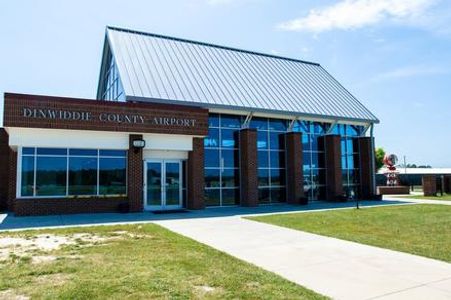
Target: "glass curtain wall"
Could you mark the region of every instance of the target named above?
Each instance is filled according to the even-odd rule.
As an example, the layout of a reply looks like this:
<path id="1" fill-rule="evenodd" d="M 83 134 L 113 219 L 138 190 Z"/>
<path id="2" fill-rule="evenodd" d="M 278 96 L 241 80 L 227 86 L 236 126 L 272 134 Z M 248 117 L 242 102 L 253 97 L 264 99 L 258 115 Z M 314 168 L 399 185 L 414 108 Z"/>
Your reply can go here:
<path id="1" fill-rule="evenodd" d="M 104 75 L 103 79 L 103 83 L 102 99 L 110 101 L 125 101 L 125 95 L 124 90 L 122 86 L 118 71 L 114 58 L 109 54 L 107 63 L 108 67 Z"/>
<path id="2" fill-rule="evenodd" d="M 259 203 L 271 203 L 284 202 L 286 198 L 285 165 L 285 135 L 288 123 L 287 120 L 283 120 L 254 117 L 250 123 L 250 128 L 257 128 L 257 141 L 258 177 Z"/>
<path id="3" fill-rule="evenodd" d="M 343 185 L 343 190 L 347 197 L 354 196 L 358 196 L 358 187 L 360 183 L 359 164 L 358 166 L 359 158 L 359 151 L 356 137 L 360 136 L 364 128 L 360 126 L 346 125 L 341 124 L 334 127 L 334 133 L 341 135 L 341 148 L 342 158 L 341 158 Z"/>
<path id="4" fill-rule="evenodd" d="M 239 153 L 238 149 L 239 145 L 238 141 L 240 128 L 243 120 L 241 116 L 210 114 L 209 119 L 209 135 L 204 139 L 205 155 L 205 202 L 206 206 L 217 206 L 238 205 L 240 200 L 239 189 Z"/>
<path id="5" fill-rule="evenodd" d="M 311 122 L 309 121 L 296 121 L 293 127 L 293 131 L 302 133 L 303 154 L 304 192 L 306 197 L 310 200 L 318 200 L 325 199 L 326 189 L 325 151 L 324 144 L 319 142 L 318 138 L 326 133 L 330 125 L 326 123 Z"/>

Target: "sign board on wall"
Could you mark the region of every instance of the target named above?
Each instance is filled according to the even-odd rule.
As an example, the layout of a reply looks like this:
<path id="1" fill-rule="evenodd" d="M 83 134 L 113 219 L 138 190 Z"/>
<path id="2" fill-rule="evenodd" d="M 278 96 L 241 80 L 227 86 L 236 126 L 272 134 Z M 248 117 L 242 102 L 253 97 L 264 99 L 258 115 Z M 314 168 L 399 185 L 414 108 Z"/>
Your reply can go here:
<path id="1" fill-rule="evenodd" d="M 169 104 L 113 102 L 55 97 L 12 94 L 5 94 L 4 127 L 48 128 L 63 129 L 109 131 L 155 133 L 198 135 L 208 135 L 208 110 L 202 108 Z"/>

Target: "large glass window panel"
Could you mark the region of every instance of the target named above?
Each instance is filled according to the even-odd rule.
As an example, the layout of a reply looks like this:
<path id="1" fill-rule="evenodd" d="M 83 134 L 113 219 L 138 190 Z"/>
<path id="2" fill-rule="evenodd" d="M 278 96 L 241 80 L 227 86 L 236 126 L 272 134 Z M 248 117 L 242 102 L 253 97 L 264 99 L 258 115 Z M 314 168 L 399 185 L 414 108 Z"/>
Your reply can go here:
<path id="1" fill-rule="evenodd" d="M 101 156 L 118 157 L 125 157 L 127 153 L 126 150 L 99 150 L 99 155 Z"/>
<path id="2" fill-rule="evenodd" d="M 268 151 L 258 151 L 257 154 L 258 164 L 258 168 L 265 168 L 269 167 L 269 162 Z"/>
<path id="3" fill-rule="evenodd" d="M 238 161 L 239 154 L 238 150 L 221 150 L 222 157 L 224 165 L 223 166 L 223 167 L 228 168 L 234 168 L 239 166 Z"/>
<path id="4" fill-rule="evenodd" d="M 285 188 L 272 188 L 270 192 L 271 194 L 271 201 L 272 203 L 279 202 L 285 202 L 286 197 L 284 196 L 286 195 Z"/>
<path id="5" fill-rule="evenodd" d="M 268 128 L 268 120 L 265 118 L 261 118 L 255 117 L 251 119 L 250 126 L 251 128 L 255 128 L 261 130 L 267 130 Z"/>
<path id="6" fill-rule="evenodd" d="M 220 204 L 220 189 L 205 189 L 205 205 L 208 206 L 219 206 Z"/>
<path id="7" fill-rule="evenodd" d="M 204 153 L 205 157 L 204 156 L 205 163 L 205 167 L 215 167 L 219 168 L 220 166 L 219 154 L 219 150 L 211 149 L 205 149 Z"/>
<path id="8" fill-rule="evenodd" d="M 241 116 L 223 115 L 221 117 L 221 127 L 236 128 L 240 128 L 241 126 Z"/>
<path id="9" fill-rule="evenodd" d="M 342 169 L 347 169 L 347 167 L 346 156 L 342 156 L 341 159 L 341 163 Z"/>
<path id="10" fill-rule="evenodd" d="M 287 121 L 285 120 L 273 119 L 269 119 L 269 130 L 282 131 L 286 131 L 287 129 Z"/>
<path id="11" fill-rule="evenodd" d="M 69 155 L 74 156 L 97 156 L 97 150 L 87 149 L 69 149 Z"/>
<path id="12" fill-rule="evenodd" d="M 87 157 L 69 157 L 69 195 L 93 195 L 97 194 L 97 158 Z"/>
<path id="13" fill-rule="evenodd" d="M 220 187 L 220 169 L 205 169 L 205 186 L 208 187 Z"/>
<path id="14" fill-rule="evenodd" d="M 258 199 L 260 204 L 270 203 L 270 189 L 268 188 L 259 188 L 258 193 Z"/>
<path id="15" fill-rule="evenodd" d="M 270 151 L 270 167 L 273 168 L 284 168 L 285 166 L 284 155 L 285 157 L 284 152 L 280 151 Z"/>
<path id="16" fill-rule="evenodd" d="M 311 151 L 310 139 L 310 135 L 306 134 L 303 134 L 302 137 L 303 151 Z"/>
<path id="17" fill-rule="evenodd" d="M 285 169 L 271 169 L 270 174 L 271 172 L 271 186 L 275 186 L 284 185 Z"/>
<path id="18" fill-rule="evenodd" d="M 67 149 L 51 148 L 37 148 L 37 154 L 40 155 L 67 155 Z"/>
<path id="19" fill-rule="evenodd" d="M 316 152 L 312 152 L 312 156 L 311 161 L 312 168 L 319 168 L 319 163 L 318 158 L 319 154 Z"/>
<path id="20" fill-rule="evenodd" d="M 36 168 L 36 196 L 66 196 L 66 187 L 67 183 L 66 181 L 67 161 L 67 157 L 49 157 L 43 156 L 41 157 L 37 157 Z"/>
<path id="21" fill-rule="evenodd" d="M 127 179 L 126 170 L 126 158 L 99 158 L 99 195 L 119 195 L 126 194 L 126 177 Z"/>
<path id="22" fill-rule="evenodd" d="M 224 169 L 222 173 L 222 186 L 225 187 L 238 187 L 239 185 L 239 170 L 237 169 Z"/>
<path id="23" fill-rule="evenodd" d="M 22 148 L 22 154 L 25 155 L 34 155 L 35 153 L 35 148 L 31 148 L 27 147 L 26 148 Z"/>
<path id="24" fill-rule="evenodd" d="M 33 196 L 34 178 L 34 162 L 35 158 L 32 156 L 23 156 L 22 159 L 21 181 L 21 196 Z"/>
<path id="25" fill-rule="evenodd" d="M 269 145 L 268 140 L 268 133 L 265 131 L 258 131 L 257 134 L 257 148 L 260 149 L 268 149 Z"/>
<path id="26" fill-rule="evenodd" d="M 209 117 L 209 127 L 219 127 L 219 115 L 217 114 L 210 114 Z"/>
<path id="27" fill-rule="evenodd" d="M 207 147 L 219 147 L 219 129 L 211 128 L 208 131 L 208 135 L 205 139 L 204 137 L 204 146 Z"/>
<path id="28" fill-rule="evenodd" d="M 310 133 L 310 129 L 309 122 L 305 121 L 297 121 L 295 124 L 294 129 L 293 127 L 294 131 L 301 132 L 304 134 L 306 134 Z"/>
<path id="29" fill-rule="evenodd" d="M 239 205 L 240 203 L 240 198 L 239 189 L 222 189 L 222 205 Z"/>
<path id="30" fill-rule="evenodd" d="M 238 146 L 238 132 L 237 130 L 229 129 L 221 129 L 221 146 L 225 148 L 237 148 Z"/>
<path id="31" fill-rule="evenodd" d="M 258 186 L 269 186 L 269 169 L 258 169 Z"/>
<path id="32" fill-rule="evenodd" d="M 270 132 L 270 148 L 280 150 L 285 148 L 284 145 L 284 134 L 279 133 L 275 132 Z"/>

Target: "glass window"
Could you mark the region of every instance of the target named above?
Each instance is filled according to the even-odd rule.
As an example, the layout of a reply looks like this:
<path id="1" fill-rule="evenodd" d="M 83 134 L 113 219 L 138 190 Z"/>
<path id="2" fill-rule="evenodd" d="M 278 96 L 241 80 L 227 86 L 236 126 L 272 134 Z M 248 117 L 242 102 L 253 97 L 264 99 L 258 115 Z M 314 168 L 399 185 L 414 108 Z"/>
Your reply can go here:
<path id="1" fill-rule="evenodd" d="M 279 133 L 275 132 L 270 132 L 270 148 L 273 149 L 284 149 L 284 134 Z"/>
<path id="2" fill-rule="evenodd" d="M 268 133 L 265 131 L 258 131 L 257 134 L 257 148 L 260 149 L 267 149 L 269 145 L 268 140 Z"/>
<path id="3" fill-rule="evenodd" d="M 271 186 L 277 186 L 284 185 L 285 169 L 271 169 Z"/>
<path id="4" fill-rule="evenodd" d="M 239 185 L 239 173 L 238 169 L 224 169 L 222 173 L 222 187 L 238 187 Z"/>
<path id="5" fill-rule="evenodd" d="M 21 195 L 24 196 L 33 196 L 34 178 L 34 166 L 35 158 L 32 156 L 23 156 L 22 159 L 21 183 Z"/>
<path id="6" fill-rule="evenodd" d="M 99 155 L 101 156 L 118 157 L 125 157 L 127 152 L 125 151 L 127 150 L 99 150 Z"/>
<path id="7" fill-rule="evenodd" d="M 22 154 L 25 155 L 34 155 L 35 153 L 35 148 L 23 148 L 22 150 Z"/>
<path id="8" fill-rule="evenodd" d="M 253 117 L 251 120 L 250 124 L 250 128 L 254 128 L 260 130 L 267 130 L 268 128 L 268 119 L 264 118 Z"/>
<path id="9" fill-rule="evenodd" d="M 227 148 L 237 148 L 238 146 L 238 136 L 239 132 L 237 130 L 223 129 L 221 131 L 221 146 Z"/>
<path id="10" fill-rule="evenodd" d="M 67 149 L 49 148 L 37 148 L 37 154 L 40 155 L 67 155 Z"/>
<path id="11" fill-rule="evenodd" d="M 258 169 L 258 185 L 261 186 L 269 186 L 269 169 Z"/>
<path id="12" fill-rule="evenodd" d="M 239 189 L 222 189 L 222 205 L 239 205 L 240 203 L 239 199 L 240 199 Z"/>
<path id="13" fill-rule="evenodd" d="M 220 167 L 219 154 L 219 150 L 209 149 L 205 149 L 204 153 L 205 157 L 204 159 L 205 161 L 205 167 L 215 167 L 219 168 Z"/>
<path id="14" fill-rule="evenodd" d="M 208 206 L 219 206 L 220 204 L 220 189 L 205 189 L 205 205 Z"/>
<path id="15" fill-rule="evenodd" d="M 284 155 L 285 157 L 284 152 L 280 151 L 270 151 L 270 167 L 273 168 L 285 168 Z"/>
<path id="16" fill-rule="evenodd" d="M 67 184 L 66 180 L 67 170 L 67 157 L 48 157 L 44 156 L 40 157 L 38 155 L 36 166 L 36 196 L 66 196 L 66 188 Z M 39 147 L 38 152 L 39 154 Z"/>
<path id="17" fill-rule="evenodd" d="M 69 195 L 93 195 L 97 194 L 97 157 L 93 158 L 89 157 L 69 157 Z"/>
<path id="18" fill-rule="evenodd" d="M 220 187 L 220 169 L 205 169 L 205 186 L 208 187 Z"/>
<path id="19" fill-rule="evenodd" d="M 269 166 L 269 162 L 268 151 L 258 151 L 257 153 L 258 163 L 258 167 L 261 168 L 268 168 Z"/>
<path id="20" fill-rule="evenodd" d="M 285 188 L 274 188 L 272 189 L 271 190 L 271 202 L 285 202 L 286 200 L 286 193 Z"/>
<path id="21" fill-rule="evenodd" d="M 210 128 L 208 134 L 208 135 L 204 140 L 204 146 L 207 147 L 219 147 L 219 129 Z"/>
<path id="22" fill-rule="evenodd" d="M 238 150 L 221 150 L 221 152 L 223 160 L 223 167 L 228 168 L 234 168 L 238 167 L 239 163 L 238 162 L 239 153 Z"/>
<path id="23" fill-rule="evenodd" d="M 219 115 L 217 114 L 210 114 L 209 117 L 209 127 L 219 127 Z"/>
<path id="24" fill-rule="evenodd" d="M 269 120 L 269 130 L 281 131 L 286 132 L 287 130 L 287 122 L 286 120 L 270 119 Z"/>
<path id="25" fill-rule="evenodd" d="M 221 127 L 236 128 L 240 128 L 241 126 L 241 116 L 223 115 L 221 115 Z"/>
<path id="26" fill-rule="evenodd" d="M 127 163 L 125 158 L 107 158 L 101 157 L 99 160 L 99 195 L 126 195 L 126 180 L 127 176 L 126 171 L 126 163 Z"/>
<path id="27" fill-rule="evenodd" d="M 97 156 L 97 150 L 85 149 L 69 149 L 69 155 L 78 156 Z"/>

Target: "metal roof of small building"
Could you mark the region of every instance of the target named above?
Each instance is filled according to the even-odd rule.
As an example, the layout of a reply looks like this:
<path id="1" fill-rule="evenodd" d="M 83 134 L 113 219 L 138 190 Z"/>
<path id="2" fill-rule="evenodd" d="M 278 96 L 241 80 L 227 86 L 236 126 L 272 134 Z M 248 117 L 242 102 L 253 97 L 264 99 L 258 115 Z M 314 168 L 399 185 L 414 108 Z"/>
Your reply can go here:
<path id="1" fill-rule="evenodd" d="M 209 108 L 233 109 L 242 111 L 274 113 L 286 115 L 319 117 L 330 119 L 344 119 L 377 124 L 378 119 L 319 64 L 305 61 L 237 49 L 165 36 L 112 27 L 107 27 L 106 38 L 118 69 L 127 100 L 137 100 L 198 105 Z"/>

